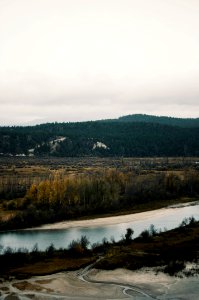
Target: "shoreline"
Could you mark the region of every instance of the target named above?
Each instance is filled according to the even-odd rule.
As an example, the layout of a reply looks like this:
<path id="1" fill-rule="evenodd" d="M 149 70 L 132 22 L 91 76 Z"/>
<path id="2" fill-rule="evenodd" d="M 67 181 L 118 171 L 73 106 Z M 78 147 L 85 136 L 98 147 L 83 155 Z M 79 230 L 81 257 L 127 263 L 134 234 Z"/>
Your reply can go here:
<path id="1" fill-rule="evenodd" d="M 153 212 L 171 208 L 181 208 L 190 205 L 199 205 L 199 198 L 193 197 L 195 198 L 181 197 L 183 198 L 172 199 L 161 201 L 156 201 L 152 203 L 152 206 L 147 203 L 141 204 L 137 204 L 132 208 L 113 211 L 105 213 L 99 214 L 84 215 L 79 217 L 66 220 L 58 221 L 54 223 L 45 223 L 34 227 L 30 227 L 13 229 L 8 229 L 0 230 L 0 234 L 12 232 L 30 231 L 41 230 L 48 230 L 53 229 L 51 230 L 66 229 L 76 227 L 88 227 L 95 226 L 93 223 L 97 220 L 99 220 L 99 223 L 96 223 L 96 227 L 97 226 L 102 225 L 112 225 L 117 224 L 117 222 L 109 223 L 105 224 L 100 222 L 101 218 L 102 220 L 107 220 L 110 218 L 122 217 L 121 218 L 132 215 L 136 215 L 142 213 Z M 86 226 L 86 221 L 91 225 Z M 76 221 L 78 225 L 74 225 Z M 83 226 L 81 222 L 85 223 Z"/>
<path id="2" fill-rule="evenodd" d="M 144 216 L 146 219 L 150 218 L 156 214 L 157 212 L 158 214 L 162 211 L 163 214 L 166 209 L 172 211 L 173 209 L 186 207 L 189 206 L 194 206 L 199 204 L 199 200 L 194 201 L 174 204 L 162 208 L 133 213 L 119 215 L 115 215 L 104 217 L 100 217 L 88 219 L 80 220 L 75 220 L 63 221 L 50 224 L 47 224 L 36 227 L 24 229 L 22 230 L 36 230 L 40 231 L 45 230 L 56 230 L 72 228 L 77 227 L 79 228 L 84 227 L 95 227 L 105 225 L 103 226 L 114 225 L 120 223 L 127 223 L 138 220 Z"/>
<path id="3" fill-rule="evenodd" d="M 184 229 L 180 229 L 170 232 L 169 237 L 167 233 L 162 233 L 163 236 L 154 237 L 154 243 L 160 243 L 155 245 L 143 243 L 143 248 L 140 248 L 140 241 L 137 242 L 138 248 L 136 248 L 136 241 L 132 242 L 132 245 L 127 245 L 123 248 L 115 246 L 115 250 L 108 259 L 114 258 L 108 265 L 107 270 L 104 270 L 103 265 L 96 265 L 99 259 L 84 265 L 79 266 L 73 271 L 63 267 L 63 261 L 61 264 L 62 269 L 58 270 L 54 273 L 47 273 L 38 275 L 38 273 L 31 276 L 27 276 L 27 266 L 25 266 L 26 270 L 26 276 L 22 277 L 22 268 L 14 269 L 21 277 L 16 278 L 13 272 L 4 279 L 0 280 L 0 299 L 4 300 L 13 299 L 20 300 L 31 299 L 35 300 L 48 299 L 54 300 L 61 299 L 90 300 L 94 298 L 99 300 L 104 299 L 126 299 L 127 296 L 137 300 L 150 299 L 167 300 L 171 299 L 198 300 L 199 288 L 199 267 L 196 261 L 186 263 L 185 269 L 177 272 L 175 276 L 171 276 L 165 273 L 165 264 L 157 263 L 153 268 L 151 264 L 144 264 L 141 268 L 132 270 L 128 269 L 125 263 L 114 265 L 114 260 L 117 256 L 120 261 L 129 262 L 125 253 L 129 253 L 129 259 L 135 260 L 142 252 L 146 260 L 146 252 L 149 250 L 149 255 L 147 259 L 150 260 L 150 251 L 153 249 L 164 247 L 165 248 L 164 241 L 170 239 L 170 245 L 166 253 L 170 250 L 175 252 L 179 247 L 173 248 L 176 242 L 176 232 L 181 234 L 181 243 L 178 245 L 183 245 L 187 241 L 189 247 L 185 247 L 189 254 L 189 249 L 193 249 L 194 240 L 190 239 L 190 234 L 194 237 L 198 237 L 198 227 L 194 227 Z M 49 259 L 45 261 L 39 262 L 41 270 L 43 271 L 42 264 L 48 263 Z M 183 205 L 184 206 L 196 205 L 197 203 L 190 202 Z M 38 265 L 35 263 L 34 267 L 38 272 Z M 104 266 L 107 266 L 107 261 L 105 256 Z M 148 249 L 149 245 L 153 245 L 151 249 Z M 109 269 L 112 263 L 112 267 L 109 271 Z M 174 207 L 169 209 L 175 210 Z M 32 269 L 32 265 L 28 270 Z"/>

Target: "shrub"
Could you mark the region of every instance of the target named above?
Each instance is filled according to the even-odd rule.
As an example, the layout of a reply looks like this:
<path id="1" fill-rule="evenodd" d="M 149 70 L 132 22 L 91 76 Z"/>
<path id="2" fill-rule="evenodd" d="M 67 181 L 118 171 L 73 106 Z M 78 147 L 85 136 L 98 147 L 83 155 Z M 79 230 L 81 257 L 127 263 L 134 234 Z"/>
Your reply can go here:
<path id="1" fill-rule="evenodd" d="M 155 236 L 156 235 L 158 231 L 157 230 L 153 224 L 151 224 L 149 230 L 150 236 Z"/>
<path id="2" fill-rule="evenodd" d="M 164 272 L 170 274 L 168 275 L 172 276 L 181 271 L 185 268 L 185 263 L 182 261 L 170 261 L 166 267 L 165 266 Z"/>
<path id="3" fill-rule="evenodd" d="M 192 216 L 193 217 L 186 218 L 185 217 L 181 223 L 180 223 L 179 227 L 183 227 L 191 225 L 189 226 L 191 226 L 195 224 L 196 222 L 195 218 Z"/>
<path id="4" fill-rule="evenodd" d="M 147 230 L 142 231 L 139 236 L 140 239 L 141 237 L 141 240 L 146 241 L 150 241 L 151 240 L 151 236 L 149 230 L 145 229 Z"/>
<path id="5" fill-rule="evenodd" d="M 132 236 L 134 232 L 134 230 L 130 228 L 128 228 L 126 229 L 125 240 L 127 243 L 131 241 L 132 240 Z"/>
<path id="6" fill-rule="evenodd" d="M 70 253 L 71 251 L 71 254 L 78 257 L 83 255 L 84 251 L 83 247 L 82 246 L 80 241 L 78 240 L 73 240 L 69 245 L 68 247 L 69 251 Z"/>
<path id="7" fill-rule="evenodd" d="M 81 247 L 85 250 L 89 249 L 88 248 L 88 246 L 90 243 L 87 237 L 86 236 L 82 236 L 80 240 Z"/>
<path id="8" fill-rule="evenodd" d="M 52 242 L 50 246 L 46 248 L 46 253 L 51 256 L 52 255 L 54 254 L 55 250 L 54 244 Z"/>

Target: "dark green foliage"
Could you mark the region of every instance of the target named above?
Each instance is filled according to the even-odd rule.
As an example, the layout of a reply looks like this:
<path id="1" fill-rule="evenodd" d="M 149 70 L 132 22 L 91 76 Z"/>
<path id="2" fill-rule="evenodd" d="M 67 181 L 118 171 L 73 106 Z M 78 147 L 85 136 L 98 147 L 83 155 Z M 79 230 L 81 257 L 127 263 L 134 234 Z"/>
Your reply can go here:
<path id="1" fill-rule="evenodd" d="M 186 218 L 185 217 L 179 226 L 180 227 L 186 227 L 191 226 L 189 227 L 194 226 L 195 223 L 196 225 L 196 221 L 197 222 L 193 216 L 192 217 Z"/>
<path id="2" fill-rule="evenodd" d="M 195 127 L 199 127 L 199 118 L 179 118 L 163 116 L 157 116 L 142 114 L 136 114 L 132 115 L 129 115 L 118 118 L 118 121 L 123 122 L 136 122 L 155 123 L 167 125 L 176 126 L 187 128 Z"/>
<path id="3" fill-rule="evenodd" d="M 56 156 L 69 157 L 92 156 L 119 156 L 134 157 L 165 156 L 195 156 L 199 155 L 199 124 L 198 119 L 180 119 L 168 118 L 164 119 L 150 116 L 138 117 L 127 116 L 117 120 L 107 121 L 80 122 L 78 123 L 51 123 L 34 126 L 22 127 L 0 127 L 0 153 L 10 155 L 23 154 L 28 155 L 30 149 L 34 149 L 34 155 L 41 156 Z M 99 147 L 93 147 L 98 141 L 104 143 L 108 148 Z M 65 137 L 65 140 L 55 142 L 60 137 Z M 179 123 L 181 127 L 176 126 Z"/>
<path id="4" fill-rule="evenodd" d="M 80 240 L 80 243 L 83 249 L 86 250 L 87 250 L 90 243 L 87 237 L 88 236 L 82 236 Z"/>
<path id="5" fill-rule="evenodd" d="M 152 224 L 151 223 L 149 230 L 150 236 L 155 236 L 158 232 L 154 225 Z"/>
<path id="6" fill-rule="evenodd" d="M 148 242 L 152 240 L 152 237 L 156 236 L 158 233 L 158 232 L 154 225 L 152 223 L 149 228 L 150 229 L 147 229 L 143 230 L 139 236 L 139 241 L 146 242 Z"/>
<path id="7" fill-rule="evenodd" d="M 46 251 L 49 257 L 50 257 L 54 254 L 56 249 L 55 248 L 54 244 L 53 243 L 48 247 L 47 247 Z"/>
<path id="8" fill-rule="evenodd" d="M 140 240 L 146 242 L 147 242 L 151 240 L 151 236 L 150 231 L 146 229 L 147 230 L 143 230 L 139 236 Z"/>
<path id="9" fill-rule="evenodd" d="M 133 237 L 134 230 L 130 228 L 127 228 L 126 231 L 125 238 L 125 240 L 128 244 L 132 239 L 132 235 Z"/>

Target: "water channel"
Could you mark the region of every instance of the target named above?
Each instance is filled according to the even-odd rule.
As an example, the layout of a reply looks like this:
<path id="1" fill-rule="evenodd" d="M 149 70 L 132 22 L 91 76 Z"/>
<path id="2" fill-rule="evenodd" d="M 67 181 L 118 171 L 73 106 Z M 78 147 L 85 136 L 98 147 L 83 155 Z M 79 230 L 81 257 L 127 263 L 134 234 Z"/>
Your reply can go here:
<path id="1" fill-rule="evenodd" d="M 85 221 L 74 221 L 58 223 L 54 225 L 45 226 L 40 228 L 0 233 L 0 243 L 5 249 L 6 247 L 17 248 L 24 247 L 30 250 L 37 244 L 39 249 L 42 250 L 46 249 L 52 242 L 56 248 L 67 248 L 71 241 L 75 239 L 79 239 L 81 236 L 86 235 L 91 243 L 101 242 L 104 237 L 110 240 L 112 236 L 117 242 L 125 233 L 127 228 L 131 227 L 134 231 L 134 237 L 138 236 L 144 229 L 148 229 L 152 223 L 157 229 L 168 230 L 176 227 L 181 223 L 184 218 L 188 218 L 192 216 L 197 220 L 199 220 L 199 202 L 189 204 L 160 209 L 152 211 L 122 216 L 110 217 L 101 219 L 97 219 Z"/>

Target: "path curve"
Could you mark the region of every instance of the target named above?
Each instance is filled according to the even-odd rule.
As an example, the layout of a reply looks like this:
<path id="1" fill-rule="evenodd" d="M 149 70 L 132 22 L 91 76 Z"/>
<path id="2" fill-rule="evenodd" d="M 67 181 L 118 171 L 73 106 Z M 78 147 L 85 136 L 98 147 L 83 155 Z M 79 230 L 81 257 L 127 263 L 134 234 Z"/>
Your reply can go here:
<path id="1" fill-rule="evenodd" d="M 119 283 L 110 281 L 106 281 L 96 280 L 91 279 L 87 276 L 89 272 L 90 272 L 97 262 L 101 260 L 104 257 L 100 257 L 97 261 L 87 266 L 81 271 L 77 273 L 77 277 L 81 280 L 88 283 L 101 284 L 109 285 L 113 285 L 121 287 L 123 290 L 123 294 L 132 298 L 134 298 L 135 297 L 128 293 L 128 291 L 132 291 L 142 295 L 150 300 L 151 299 L 155 299 L 157 298 L 153 296 L 148 294 L 141 289 L 141 288 L 128 284 Z"/>

